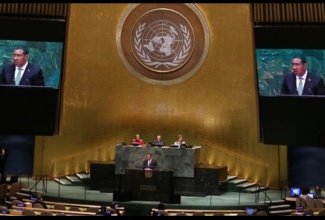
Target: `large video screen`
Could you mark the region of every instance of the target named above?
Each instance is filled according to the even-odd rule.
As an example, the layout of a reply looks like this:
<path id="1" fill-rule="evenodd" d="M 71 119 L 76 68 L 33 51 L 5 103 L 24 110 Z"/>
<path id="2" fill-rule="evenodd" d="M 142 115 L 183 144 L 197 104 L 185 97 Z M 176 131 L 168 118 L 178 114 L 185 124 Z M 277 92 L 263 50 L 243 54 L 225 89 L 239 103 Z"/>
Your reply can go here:
<path id="1" fill-rule="evenodd" d="M 292 60 L 296 55 L 303 56 L 306 60 L 306 68 L 309 73 L 317 75 L 324 79 L 325 75 L 325 50 L 317 49 L 267 49 L 257 48 L 255 52 L 256 54 L 257 75 L 258 81 L 258 91 L 260 96 L 274 96 L 284 94 L 281 91 L 282 84 L 284 79 L 284 75 L 293 74 Z M 317 91 L 313 92 L 311 89 L 307 91 L 306 95 L 316 95 Z M 295 95 L 294 93 L 290 95 Z"/>
<path id="2" fill-rule="evenodd" d="M 2 55 L 2 59 L 0 59 L 0 71 L 5 67 L 3 66 L 9 65 L 13 63 L 13 53 L 15 48 L 20 46 L 24 46 L 28 49 L 29 53 L 28 58 L 28 62 L 41 68 L 44 79 L 44 85 L 55 88 L 55 89 L 59 89 L 62 69 L 63 47 L 63 42 L 34 41 L 0 39 L 0 54 Z M 26 85 L 27 84 L 32 82 L 26 81 Z"/>
<path id="3" fill-rule="evenodd" d="M 61 97 L 61 89 L 63 81 L 63 70 L 65 46 L 66 28 L 66 20 L 62 18 L 22 17 L 11 16 L 0 16 L 0 25 L 3 31 L 0 32 L 0 71 L 7 71 L 0 80 L 0 94 L 3 99 L 2 105 L 6 108 L 0 108 L 0 114 L 6 116 L 6 119 L 2 121 L 2 126 L 0 126 L 0 134 L 13 135 L 53 135 L 58 133 Z M 27 66 L 20 81 L 25 81 L 17 86 L 14 84 L 15 78 L 14 51 L 17 46 L 23 46 L 27 48 L 29 52 L 28 57 L 28 63 L 35 65 L 30 68 Z M 32 76 L 35 67 L 40 68 L 44 83 L 40 86 L 35 86 Z M 20 115 L 18 112 L 24 112 Z"/>
<path id="4" fill-rule="evenodd" d="M 312 24 L 308 25 L 282 24 L 278 25 L 266 25 L 255 26 L 254 29 L 256 76 L 256 90 L 258 94 L 260 135 L 260 142 L 265 144 L 278 145 L 303 146 L 325 146 L 325 137 L 319 128 L 323 127 L 325 123 L 325 101 L 324 88 L 325 66 L 325 26 Z M 296 77 L 299 67 L 304 74 L 304 67 L 308 72 L 303 88 L 301 92 L 299 90 L 298 78 Z M 301 62 L 303 59 L 296 60 L 297 55 L 305 59 L 306 63 Z"/>

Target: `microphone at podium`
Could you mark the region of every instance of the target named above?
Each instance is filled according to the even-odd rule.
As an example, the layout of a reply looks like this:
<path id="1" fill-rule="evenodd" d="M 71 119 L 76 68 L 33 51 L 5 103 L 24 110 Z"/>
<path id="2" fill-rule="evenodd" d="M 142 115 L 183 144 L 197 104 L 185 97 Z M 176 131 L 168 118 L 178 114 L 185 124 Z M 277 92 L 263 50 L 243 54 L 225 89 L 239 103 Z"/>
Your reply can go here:
<path id="1" fill-rule="evenodd" d="M 142 168 L 145 170 L 147 170 L 158 171 L 158 168 L 160 167 L 156 166 L 153 166 L 149 167 L 144 168 L 146 167 Z"/>

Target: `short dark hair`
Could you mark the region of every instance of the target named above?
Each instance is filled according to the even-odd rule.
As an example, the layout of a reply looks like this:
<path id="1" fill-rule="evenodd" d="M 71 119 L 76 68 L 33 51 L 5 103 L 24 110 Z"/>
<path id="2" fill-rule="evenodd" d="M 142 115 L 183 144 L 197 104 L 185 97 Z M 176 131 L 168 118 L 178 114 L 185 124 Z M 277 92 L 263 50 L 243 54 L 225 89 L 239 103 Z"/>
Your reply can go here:
<path id="1" fill-rule="evenodd" d="M 116 209 L 117 206 L 118 208 L 118 203 L 114 202 L 112 202 L 110 206 L 112 209 Z"/>
<path id="2" fill-rule="evenodd" d="M 28 53 L 29 55 L 29 51 L 27 47 L 23 45 L 18 45 L 20 46 L 16 46 L 14 50 L 23 50 L 23 54 L 27 55 Z"/>
<path id="3" fill-rule="evenodd" d="M 105 213 L 107 209 L 106 205 L 101 205 L 100 209 L 99 209 L 101 214 L 104 214 L 104 211 Z"/>
<path id="4" fill-rule="evenodd" d="M 301 54 L 296 54 L 291 58 L 294 59 L 300 59 L 303 64 L 307 63 L 305 56 Z"/>
<path id="5" fill-rule="evenodd" d="M 165 206 L 163 202 L 160 202 L 157 207 L 158 210 L 165 210 Z"/>

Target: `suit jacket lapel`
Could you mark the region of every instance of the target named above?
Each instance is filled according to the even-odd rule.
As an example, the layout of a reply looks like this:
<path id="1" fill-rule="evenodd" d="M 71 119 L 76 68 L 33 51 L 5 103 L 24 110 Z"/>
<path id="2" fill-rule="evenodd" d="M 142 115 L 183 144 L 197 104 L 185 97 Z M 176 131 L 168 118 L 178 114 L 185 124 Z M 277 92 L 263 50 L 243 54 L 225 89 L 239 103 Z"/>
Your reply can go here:
<path id="1" fill-rule="evenodd" d="M 307 73 L 307 74 L 303 90 L 303 94 L 308 94 L 311 87 L 312 83 L 311 77 L 309 73 Z"/>
<path id="2" fill-rule="evenodd" d="M 27 65 L 25 70 L 24 71 L 22 79 L 21 77 L 21 82 L 23 82 L 23 84 L 30 84 L 29 80 L 27 80 L 29 76 L 30 72 L 30 63 L 27 64 L 29 65 Z"/>
<path id="3" fill-rule="evenodd" d="M 12 70 L 10 74 L 10 78 L 13 79 L 14 82 L 15 78 L 15 66 L 16 65 L 12 64 Z"/>
<path id="4" fill-rule="evenodd" d="M 294 74 L 292 74 L 292 80 L 293 86 L 292 84 L 293 87 L 291 88 L 296 88 L 296 95 L 300 95 L 298 93 L 297 85 L 297 83 L 296 80 L 297 82 L 296 75 Z"/>

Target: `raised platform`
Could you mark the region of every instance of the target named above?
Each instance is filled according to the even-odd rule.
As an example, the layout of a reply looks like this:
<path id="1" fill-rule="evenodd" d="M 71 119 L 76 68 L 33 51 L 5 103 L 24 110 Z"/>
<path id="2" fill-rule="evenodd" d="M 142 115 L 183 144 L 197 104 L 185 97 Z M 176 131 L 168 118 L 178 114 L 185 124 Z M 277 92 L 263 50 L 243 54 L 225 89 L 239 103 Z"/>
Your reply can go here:
<path id="1" fill-rule="evenodd" d="M 219 195 L 223 193 L 227 190 L 221 183 L 227 179 L 227 166 L 202 166 L 197 166 L 193 169 L 194 177 L 190 178 L 180 177 L 173 177 L 174 185 L 174 194 L 177 195 L 202 196 L 209 195 Z M 90 173 L 90 178 L 89 185 L 91 190 L 99 190 L 102 192 L 112 192 L 116 193 L 116 199 L 118 198 L 122 200 L 130 200 L 129 190 L 127 190 L 128 180 L 129 178 L 125 175 L 119 175 L 115 174 L 116 168 L 114 162 L 93 161 L 89 161 Z M 140 169 L 135 169 L 141 172 L 143 171 Z M 169 171 L 160 171 L 163 172 L 171 172 Z"/>
<path id="2" fill-rule="evenodd" d="M 222 185 L 222 182 L 227 179 L 228 170 L 227 166 L 206 166 L 200 165 L 202 166 L 195 166 L 194 171 L 194 178 L 187 178 L 175 177 L 175 193 L 182 195 L 195 196 L 217 195 L 221 195 L 223 193 L 227 191 L 227 188 Z"/>

